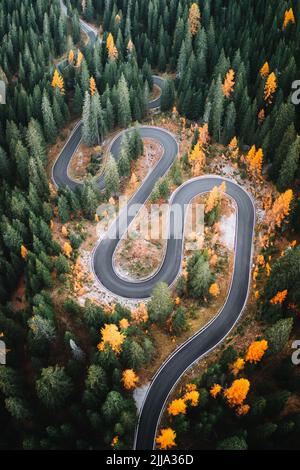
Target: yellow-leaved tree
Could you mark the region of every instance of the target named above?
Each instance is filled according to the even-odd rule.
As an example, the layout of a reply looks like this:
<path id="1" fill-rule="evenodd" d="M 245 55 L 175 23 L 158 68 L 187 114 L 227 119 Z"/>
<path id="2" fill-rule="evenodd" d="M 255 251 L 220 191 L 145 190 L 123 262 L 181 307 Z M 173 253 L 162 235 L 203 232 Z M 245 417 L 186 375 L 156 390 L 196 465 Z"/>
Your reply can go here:
<path id="1" fill-rule="evenodd" d="M 209 289 L 209 293 L 214 297 L 217 297 L 219 295 L 220 291 L 219 287 L 217 283 L 213 283 L 210 287 Z"/>
<path id="2" fill-rule="evenodd" d="M 21 251 L 20 249 L 22 259 L 26 260 L 28 255 L 28 251 L 26 247 L 23 245 L 21 245 Z"/>
<path id="3" fill-rule="evenodd" d="M 101 351 L 105 350 L 104 349 L 106 344 L 108 344 L 115 353 L 118 354 L 121 352 L 121 348 L 126 337 L 124 333 L 119 331 L 118 326 L 114 324 L 106 324 L 102 327 L 100 332 L 101 334 L 102 341 L 98 344 L 98 349 Z"/>
<path id="4" fill-rule="evenodd" d="M 176 416 L 180 414 L 185 414 L 186 412 L 187 406 L 184 399 L 180 398 L 178 399 L 174 399 L 170 404 L 168 408 L 168 414 L 172 416 Z"/>
<path id="5" fill-rule="evenodd" d="M 246 354 L 246 361 L 252 363 L 257 363 L 261 361 L 264 355 L 268 348 L 268 343 L 265 339 L 260 341 L 256 341 L 254 342 L 250 345 Z"/>
<path id="6" fill-rule="evenodd" d="M 118 58 L 118 51 L 115 45 L 114 39 L 112 34 L 110 33 L 108 34 L 106 45 L 109 59 L 114 60 Z"/>
<path id="7" fill-rule="evenodd" d="M 190 152 L 189 157 L 189 161 L 192 167 L 192 171 L 194 176 L 199 176 L 203 171 L 206 161 L 206 156 L 204 151 L 201 145 L 200 141 L 198 141 L 193 150 Z"/>
<path id="8" fill-rule="evenodd" d="M 269 233 L 271 233 L 275 227 L 281 228 L 283 222 L 288 216 L 290 212 L 291 206 L 292 201 L 294 196 L 293 191 L 290 189 L 284 193 L 280 194 L 274 203 L 272 207 L 268 212 L 266 218 L 266 222 L 269 227 Z"/>
<path id="9" fill-rule="evenodd" d="M 237 358 L 233 364 L 231 364 L 230 368 L 234 376 L 236 376 L 244 369 L 245 365 L 245 360 L 242 358 Z"/>
<path id="10" fill-rule="evenodd" d="M 242 379 L 237 379 L 233 382 L 231 386 L 224 391 L 224 395 L 230 407 L 238 406 L 242 405 L 247 397 L 250 387 L 250 381 L 244 378 L 240 378 Z"/>
<path id="11" fill-rule="evenodd" d="M 217 207 L 226 191 L 226 183 L 224 182 L 219 186 L 217 186 L 213 187 L 213 188 L 209 194 L 209 195 L 205 208 L 205 213 L 208 214 L 210 213 Z"/>
<path id="12" fill-rule="evenodd" d="M 264 100 L 269 104 L 271 104 L 273 100 L 274 95 L 277 89 L 277 78 L 275 73 L 273 71 L 268 77 L 265 85 L 264 94 Z"/>
<path id="13" fill-rule="evenodd" d="M 127 390 L 131 390 L 137 387 L 136 386 L 136 385 L 139 380 L 138 376 L 135 373 L 133 369 L 127 369 L 123 371 L 122 376 L 122 381 L 124 386 Z"/>
<path id="14" fill-rule="evenodd" d="M 234 82 L 235 74 L 235 73 L 233 69 L 230 69 L 226 75 L 225 80 L 222 86 L 223 93 L 225 97 L 230 98 L 231 95 L 234 89 L 235 81 Z"/>
<path id="15" fill-rule="evenodd" d="M 260 147 L 257 151 L 255 145 L 251 147 L 251 148 L 247 155 L 246 161 L 249 169 L 254 176 L 261 176 L 262 170 L 263 159 L 264 157 L 263 151 Z"/>
<path id="16" fill-rule="evenodd" d="M 57 69 L 55 69 L 53 76 L 52 82 L 51 84 L 53 88 L 58 88 L 63 95 L 65 93 L 64 86 L 64 81 L 62 77 L 59 73 Z"/>
<path id="17" fill-rule="evenodd" d="M 76 63 L 76 67 L 80 67 L 84 57 L 81 51 L 79 50 L 78 50 Z"/>
<path id="18" fill-rule="evenodd" d="M 215 399 L 220 394 L 222 390 L 222 386 L 221 385 L 216 383 L 216 384 L 213 385 L 210 390 L 210 395 Z"/>
<path id="19" fill-rule="evenodd" d="M 193 3 L 190 8 L 189 13 L 189 27 L 191 35 L 194 36 L 197 34 L 199 27 L 200 23 L 201 15 L 198 4 L 197 3 Z"/>
<path id="20" fill-rule="evenodd" d="M 176 445 L 175 441 L 176 437 L 176 432 L 171 428 L 164 428 L 166 429 L 161 429 L 160 433 L 156 439 L 156 444 L 158 445 L 159 449 L 166 450 L 175 447 Z"/>
<path id="21" fill-rule="evenodd" d="M 73 64 L 75 56 L 74 53 L 73 49 L 72 48 L 69 52 L 68 57 L 68 62 L 70 65 Z"/>
<path id="22" fill-rule="evenodd" d="M 92 96 L 96 93 L 97 89 L 96 83 L 94 78 L 92 76 L 89 81 L 89 85 L 90 95 Z"/>
<path id="23" fill-rule="evenodd" d="M 260 74 L 262 78 L 266 78 L 269 74 L 270 72 L 269 63 L 267 62 L 266 61 L 260 70 Z"/>
<path id="24" fill-rule="evenodd" d="M 143 303 L 142 303 L 138 305 L 138 307 L 133 310 L 132 309 L 131 315 L 132 319 L 136 324 L 147 323 L 147 322 L 149 318 L 148 312 L 145 304 Z"/>
<path id="25" fill-rule="evenodd" d="M 283 30 L 285 30 L 290 23 L 295 24 L 295 18 L 293 10 L 293 8 L 291 8 L 286 10 L 284 15 Z"/>
<path id="26" fill-rule="evenodd" d="M 63 246 L 63 250 L 66 256 L 69 258 L 71 257 L 73 250 L 71 245 L 69 244 L 71 243 L 65 242 Z"/>
<path id="27" fill-rule="evenodd" d="M 270 300 L 270 304 L 272 305 L 276 305 L 281 304 L 286 300 L 288 294 L 288 290 L 287 289 L 282 291 L 277 292 L 277 294 Z"/>

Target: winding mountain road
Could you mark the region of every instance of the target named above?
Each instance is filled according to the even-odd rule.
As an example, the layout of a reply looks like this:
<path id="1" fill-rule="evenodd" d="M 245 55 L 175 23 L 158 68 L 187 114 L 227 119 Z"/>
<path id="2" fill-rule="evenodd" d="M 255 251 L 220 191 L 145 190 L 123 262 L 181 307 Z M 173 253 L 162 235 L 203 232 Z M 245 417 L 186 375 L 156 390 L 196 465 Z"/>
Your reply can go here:
<path id="1" fill-rule="evenodd" d="M 166 174 L 178 155 L 178 146 L 175 137 L 162 128 L 143 126 L 139 129 L 143 138 L 147 137 L 157 140 L 164 147 L 164 152 L 158 163 L 150 172 L 140 187 L 130 200 L 126 209 L 122 210 L 116 220 L 107 232 L 107 236 L 95 247 L 93 255 L 93 268 L 96 276 L 103 286 L 114 294 L 125 298 L 144 299 L 149 297 L 155 285 L 162 281 L 170 285 L 174 283 L 181 269 L 184 233 L 184 222 L 188 204 L 198 195 L 209 192 L 216 185 L 226 182 L 226 193 L 235 201 L 237 209 L 237 217 L 235 247 L 235 260 L 231 286 L 225 303 L 217 317 L 175 351 L 160 368 L 151 382 L 140 413 L 134 444 L 135 449 L 152 449 L 155 445 L 155 435 L 165 403 L 170 393 L 184 372 L 195 362 L 207 354 L 225 339 L 241 316 L 247 300 L 250 281 L 253 235 L 255 223 L 255 207 L 249 194 L 235 182 L 219 176 L 207 176 L 191 179 L 176 190 L 170 199 L 170 207 L 181 207 L 181 211 L 170 211 L 169 222 L 169 233 L 165 258 L 158 272 L 151 278 L 138 282 L 121 279 L 115 271 L 113 264 L 113 255 L 123 234 L 137 214 L 136 204 L 144 204 L 150 195 L 157 180 Z M 74 190 L 78 184 L 68 176 L 68 166 L 81 140 L 82 124 L 78 123 L 54 165 L 52 176 L 56 186 L 64 185 Z M 122 135 L 121 133 L 113 142 L 110 151 L 118 159 Z M 103 176 L 96 181 L 100 189 L 104 188 Z M 155 83 L 161 87 L 162 80 L 154 76 Z M 117 227 L 117 237 L 111 237 L 112 232 Z M 159 106 L 160 98 L 154 101 L 155 107 Z"/>

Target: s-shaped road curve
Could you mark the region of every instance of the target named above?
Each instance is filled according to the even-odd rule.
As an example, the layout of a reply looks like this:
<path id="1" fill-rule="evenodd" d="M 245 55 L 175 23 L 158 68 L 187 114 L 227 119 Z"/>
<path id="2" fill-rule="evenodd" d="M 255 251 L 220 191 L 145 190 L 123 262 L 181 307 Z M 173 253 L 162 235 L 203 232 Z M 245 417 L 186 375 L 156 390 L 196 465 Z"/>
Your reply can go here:
<path id="1" fill-rule="evenodd" d="M 160 368 L 153 379 L 149 388 L 142 407 L 136 432 L 134 447 L 138 450 L 154 448 L 157 428 L 164 406 L 170 393 L 182 375 L 191 365 L 211 351 L 226 338 L 240 317 L 246 304 L 249 289 L 252 257 L 252 244 L 255 221 L 255 207 L 249 194 L 240 186 L 234 182 L 218 176 L 207 176 L 191 179 L 174 192 L 170 201 L 170 207 L 177 205 L 183 210 L 170 212 L 169 225 L 169 234 L 165 258 L 158 272 L 152 277 L 141 282 L 132 282 L 119 278 L 113 267 L 113 254 L 121 238 L 136 215 L 135 204 L 144 204 L 151 193 L 156 181 L 167 172 L 177 156 L 178 148 L 175 138 L 162 128 L 143 126 L 140 129 L 142 137 L 150 137 L 160 142 L 164 149 L 163 155 L 158 163 L 148 175 L 141 186 L 128 203 L 127 210 L 121 212 L 103 240 L 94 248 L 93 265 L 95 274 L 104 287 L 113 293 L 122 297 L 139 299 L 148 298 L 157 282 L 165 282 L 170 286 L 180 272 L 183 246 L 184 220 L 187 206 L 197 195 L 208 192 L 216 185 L 226 182 L 226 193 L 235 201 L 237 209 L 237 221 L 235 241 L 235 260 L 231 286 L 226 301 L 216 318 L 177 349 Z M 78 184 L 68 176 L 68 166 L 73 155 L 81 140 L 81 123 L 78 123 L 54 165 L 52 175 L 54 183 L 58 186 L 63 184 L 73 190 Z M 122 135 L 120 135 L 112 142 L 111 151 L 115 158 L 118 158 Z M 112 238 L 110 231 L 115 229 L 114 224 L 118 224 L 117 237 Z M 104 180 L 101 176 L 97 181 L 100 189 L 104 189 Z"/>
<path id="2" fill-rule="evenodd" d="M 170 207 L 182 207 L 181 211 L 170 212 L 169 233 L 165 258 L 159 270 L 153 277 L 141 282 L 134 282 L 121 279 L 115 271 L 113 264 L 113 254 L 121 238 L 136 215 L 138 209 L 135 205 L 143 205 L 151 193 L 156 181 L 166 173 L 176 158 L 178 149 L 176 139 L 164 129 L 153 127 L 142 126 L 140 130 L 142 137 L 150 137 L 160 142 L 164 149 L 164 153 L 157 165 L 151 170 L 141 186 L 130 200 L 127 207 L 127 211 L 123 210 L 108 231 L 107 235 L 95 248 L 93 258 L 93 266 L 96 277 L 106 289 L 116 295 L 126 298 L 142 299 L 149 297 L 157 282 L 166 282 L 169 286 L 174 282 L 181 268 L 184 226 L 184 220 L 188 204 L 198 195 L 209 192 L 216 185 L 226 182 L 226 193 L 235 201 L 237 208 L 237 220 L 235 246 L 235 261 L 231 287 L 225 303 L 218 315 L 212 322 L 182 345 L 161 367 L 154 378 L 149 389 L 141 411 L 135 441 L 135 449 L 152 449 L 161 412 L 170 393 L 181 376 L 193 363 L 217 346 L 229 333 L 241 315 L 247 299 L 250 280 L 253 232 L 255 223 L 255 209 L 252 199 L 244 189 L 234 182 L 218 176 L 207 176 L 191 179 L 176 190 L 170 201 Z M 81 128 L 79 124 L 59 156 L 53 168 L 53 179 L 56 185 L 65 185 L 73 189 L 79 184 L 69 178 L 67 168 L 81 138 Z M 123 135 L 121 133 L 112 143 L 111 151 L 117 160 Z M 104 189 L 104 180 L 101 176 L 97 181 L 100 189 Z M 117 224 L 117 237 L 110 237 Z"/>

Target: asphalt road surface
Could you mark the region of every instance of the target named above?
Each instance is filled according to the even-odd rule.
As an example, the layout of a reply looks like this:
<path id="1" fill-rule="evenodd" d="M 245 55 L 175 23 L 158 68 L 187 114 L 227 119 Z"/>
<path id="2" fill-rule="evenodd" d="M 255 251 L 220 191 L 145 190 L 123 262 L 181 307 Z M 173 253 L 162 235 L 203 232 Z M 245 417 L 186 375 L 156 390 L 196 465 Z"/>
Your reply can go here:
<path id="1" fill-rule="evenodd" d="M 173 353 L 161 367 L 151 383 L 141 411 L 135 438 L 135 449 L 152 449 L 155 445 L 155 437 L 158 424 L 168 396 L 184 372 L 196 361 L 207 354 L 226 338 L 242 314 L 247 299 L 250 279 L 252 255 L 252 244 L 255 221 L 255 209 L 251 198 L 245 190 L 234 182 L 218 176 L 206 176 L 192 179 L 180 187 L 173 195 L 170 201 L 169 234 L 165 258 L 159 270 L 153 277 L 141 282 L 126 281 L 117 275 L 113 266 L 113 254 L 120 240 L 137 213 L 136 204 L 144 204 L 151 193 L 156 181 L 165 175 L 177 156 L 178 148 L 175 138 L 163 129 L 143 126 L 139 129 L 142 137 L 150 137 L 160 142 L 164 149 L 163 156 L 155 167 L 151 170 L 141 186 L 128 203 L 127 210 L 123 210 L 108 232 L 106 237 L 94 248 L 93 265 L 95 274 L 104 287 L 114 294 L 125 298 L 142 299 L 149 297 L 155 285 L 162 281 L 170 285 L 176 280 L 181 268 L 183 244 L 184 223 L 187 206 L 197 195 L 208 192 L 216 185 L 226 182 L 226 193 L 235 201 L 237 209 L 237 220 L 235 246 L 235 261 L 231 287 L 224 305 L 216 318 L 203 329 L 197 333 Z M 64 185 L 73 189 L 79 184 L 68 177 L 68 165 L 81 140 L 81 123 L 78 123 L 53 167 L 53 181 L 57 186 Z M 112 144 L 111 151 L 115 158 L 118 158 L 122 135 L 119 135 Z M 160 97 L 149 103 L 149 109 L 160 106 Z M 102 176 L 97 182 L 101 190 L 104 188 L 104 181 Z M 154 83 L 161 87 L 162 79 L 154 76 Z M 113 231 L 117 233 L 117 237 L 110 237 Z M 182 208 L 172 212 L 172 207 Z"/>

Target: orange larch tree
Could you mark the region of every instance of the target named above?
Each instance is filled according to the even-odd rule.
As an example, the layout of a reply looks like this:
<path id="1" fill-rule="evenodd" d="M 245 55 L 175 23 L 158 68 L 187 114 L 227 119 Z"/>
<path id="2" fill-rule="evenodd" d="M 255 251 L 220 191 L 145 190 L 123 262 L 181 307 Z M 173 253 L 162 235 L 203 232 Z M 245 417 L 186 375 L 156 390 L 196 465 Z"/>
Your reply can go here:
<path id="1" fill-rule="evenodd" d="M 237 417 L 238 416 L 244 416 L 248 414 L 250 410 L 250 406 L 247 404 L 246 404 L 239 406 L 236 410 Z"/>
<path id="2" fill-rule="evenodd" d="M 255 363 L 255 364 L 261 361 L 264 355 L 268 348 L 268 343 L 265 339 L 260 341 L 256 341 L 254 342 L 250 345 L 246 354 L 246 361 L 251 363 Z"/>
<path id="3" fill-rule="evenodd" d="M 235 73 L 233 69 L 230 69 L 227 74 L 223 85 L 222 86 L 223 93 L 225 97 L 230 98 L 231 95 L 234 89 L 235 81 L 234 82 Z"/>
<path id="4" fill-rule="evenodd" d="M 81 51 L 79 50 L 78 50 L 76 63 L 76 67 L 78 68 L 80 67 L 84 57 Z"/>
<path id="5" fill-rule="evenodd" d="M 74 51 L 72 49 L 69 51 L 68 58 L 68 62 L 70 65 L 73 64 L 74 60 Z"/>
<path id="6" fill-rule="evenodd" d="M 264 100 L 269 104 L 271 104 L 273 100 L 274 95 L 277 89 L 277 78 L 275 73 L 273 71 L 268 77 L 266 83 L 264 91 Z"/>
<path id="7" fill-rule="evenodd" d="M 71 257 L 73 250 L 71 245 L 69 244 L 71 243 L 65 242 L 63 246 L 63 250 L 66 256 L 69 258 Z"/>
<path id="8" fill-rule="evenodd" d="M 222 390 L 222 386 L 219 384 L 215 384 L 211 387 L 210 392 L 210 394 L 214 399 L 220 394 Z"/>
<path id="9" fill-rule="evenodd" d="M 264 155 L 263 154 L 263 150 L 261 149 L 256 150 L 256 148 L 254 144 L 249 151 L 246 157 L 246 161 L 249 169 L 254 176 L 261 176 L 263 160 Z"/>
<path id="10" fill-rule="evenodd" d="M 110 32 L 109 35 L 108 34 L 106 45 L 108 53 L 109 59 L 114 60 L 118 58 L 118 51 L 115 45 L 114 39 L 112 34 Z"/>
<path id="11" fill-rule="evenodd" d="M 235 362 L 230 366 L 230 368 L 234 376 L 237 376 L 245 367 L 245 360 L 242 358 L 237 358 Z"/>
<path id="12" fill-rule="evenodd" d="M 197 34 L 199 27 L 200 23 L 201 15 L 198 4 L 197 3 L 193 3 L 190 8 L 189 13 L 189 27 L 191 35 L 194 36 Z"/>
<path id="13" fill-rule="evenodd" d="M 203 171 L 206 161 L 206 156 L 204 151 L 199 141 L 198 142 L 190 153 L 189 158 L 189 160 L 192 166 L 193 175 L 195 176 L 199 176 Z"/>
<path id="14" fill-rule="evenodd" d="M 270 71 L 269 64 L 270 63 L 266 62 L 265 63 L 260 70 L 260 74 L 262 78 L 266 78 L 269 75 Z"/>
<path id="15" fill-rule="evenodd" d="M 156 439 L 156 442 L 160 449 L 165 450 L 169 449 L 176 446 L 175 439 L 176 439 L 176 435 L 175 431 L 171 428 L 167 428 L 165 429 L 161 429 L 160 434 Z"/>
<path id="16" fill-rule="evenodd" d="M 168 408 L 168 414 L 172 416 L 177 416 L 180 414 L 185 414 L 186 412 L 187 406 L 184 399 L 180 398 L 178 399 L 176 399 L 171 402 Z"/>
<path id="17" fill-rule="evenodd" d="M 205 208 L 205 213 L 208 214 L 219 204 L 223 195 L 225 194 L 226 190 L 226 184 L 224 181 L 219 187 L 217 186 L 213 187 L 212 191 L 209 194 L 209 195 Z"/>
<path id="18" fill-rule="evenodd" d="M 21 251 L 20 249 L 22 259 L 26 260 L 28 255 L 28 251 L 26 247 L 23 244 L 21 247 Z"/>
<path id="19" fill-rule="evenodd" d="M 283 30 L 285 30 L 287 28 L 288 24 L 292 23 L 295 24 L 295 18 L 293 10 L 293 8 L 289 8 L 291 9 L 285 11 L 283 26 Z"/>
<path id="20" fill-rule="evenodd" d="M 210 287 L 209 289 L 209 293 L 214 297 L 217 297 L 219 295 L 220 291 L 219 287 L 217 283 L 213 283 Z"/>
<path id="21" fill-rule="evenodd" d="M 100 333 L 101 333 L 102 340 L 98 345 L 98 350 L 103 351 L 105 347 L 105 344 L 108 344 L 115 353 L 118 354 L 121 352 L 121 348 L 123 343 L 124 342 L 126 337 L 124 333 L 120 332 L 117 325 L 113 324 L 105 324 L 101 329 Z"/>
<path id="22" fill-rule="evenodd" d="M 269 226 L 269 233 L 273 231 L 275 227 L 280 228 L 282 224 L 285 219 L 289 215 L 293 198 L 294 197 L 293 192 L 290 188 L 284 193 L 280 194 L 280 195 L 275 201 L 271 209 L 267 212 L 266 222 Z"/>
<path id="23" fill-rule="evenodd" d="M 65 93 L 64 86 L 64 81 L 62 77 L 59 73 L 57 69 L 55 69 L 53 76 L 52 82 L 51 84 L 53 88 L 58 88 L 63 95 Z"/>
<path id="24" fill-rule="evenodd" d="M 127 369 L 123 371 L 122 376 L 122 381 L 125 388 L 125 389 L 130 390 L 136 388 L 136 385 L 139 380 L 138 376 L 135 373 L 133 369 Z"/>
<path id="25" fill-rule="evenodd" d="M 189 402 L 191 406 L 195 407 L 198 406 L 200 397 L 200 393 L 196 390 L 191 390 L 186 392 L 183 398 L 186 401 L 184 402 Z"/>
<path id="26" fill-rule="evenodd" d="M 276 305 L 280 304 L 281 305 L 286 299 L 288 294 L 288 290 L 284 290 L 279 292 L 270 300 L 270 304 L 272 305 Z"/>
<path id="27" fill-rule="evenodd" d="M 89 81 L 89 85 L 90 95 L 92 96 L 97 92 L 97 88 L 95 80 L 92 76 Z"/>
<path id="28" fill-rule="evenodd" d="M 133 310 L 132 309 L 131 315 L 132 319 L 136 324 L 147 323 L 149 317 L 146 305 L 143 303 L 142 303 L 138 305 L 138 307 Z"/>
<path id="29" fill-rule="evenodd" d="M 237 379 L 233 382 L 231 386 L 224 391 L 224 395 L 227 400 L 228 403 L 230 407 L 239 406 L 243 404 L 248 394 L 250 388 L 250 384 L 249 380 L 243 378 L 241 379 Z"/>

